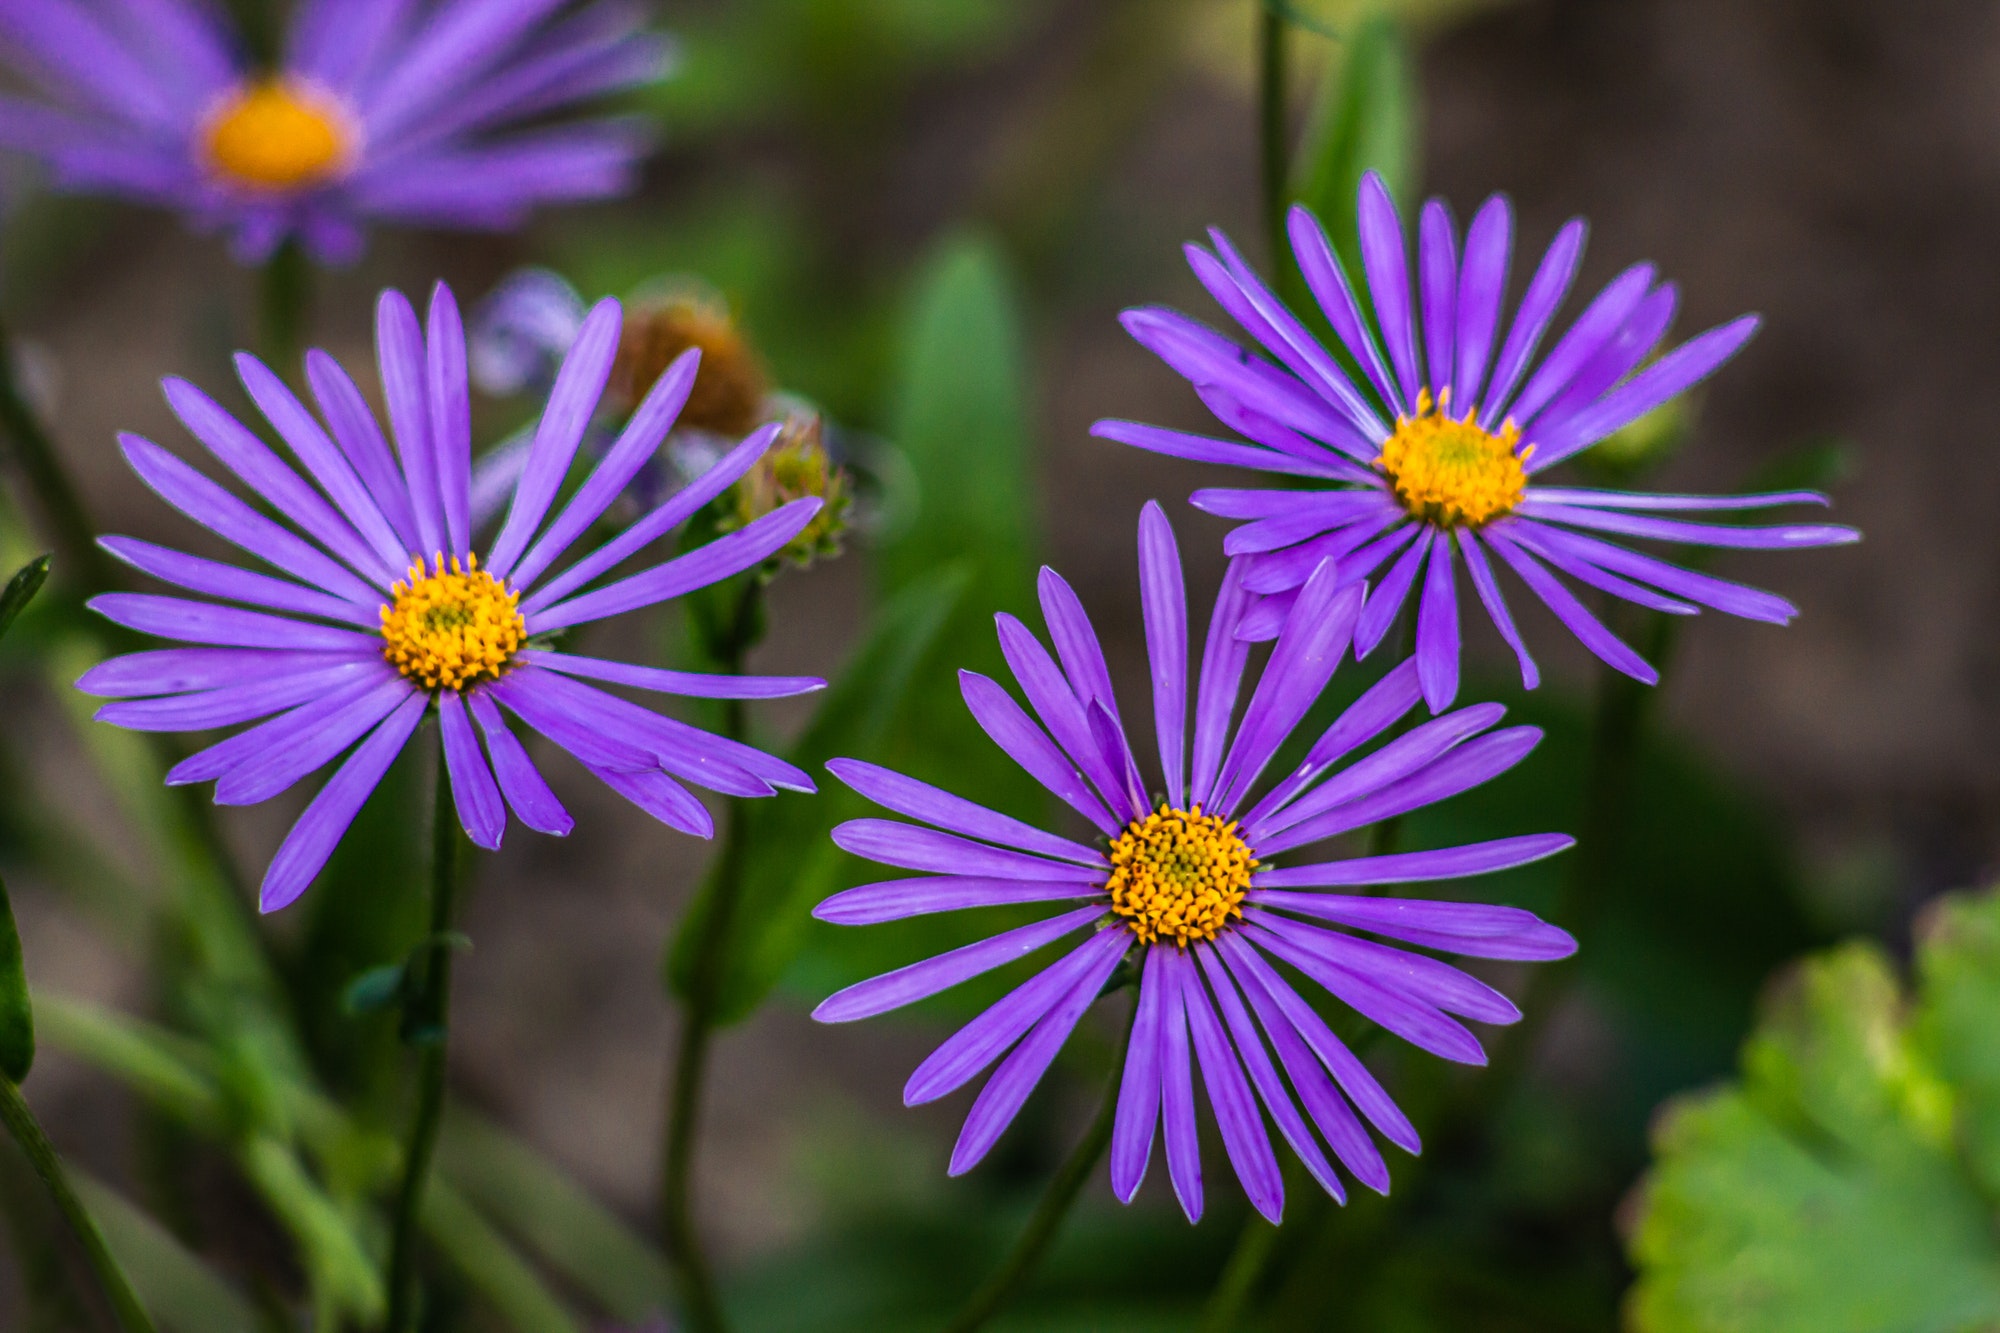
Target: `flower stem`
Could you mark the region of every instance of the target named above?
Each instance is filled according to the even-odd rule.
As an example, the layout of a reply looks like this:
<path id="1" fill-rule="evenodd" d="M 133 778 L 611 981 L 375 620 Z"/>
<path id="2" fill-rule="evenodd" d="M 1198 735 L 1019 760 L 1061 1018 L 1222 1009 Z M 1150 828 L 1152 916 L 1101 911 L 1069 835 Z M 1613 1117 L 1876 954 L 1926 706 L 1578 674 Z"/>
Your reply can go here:
<path id="1" fill-rule="evenodd" d="M 1130 1040 L 1130 1025 L 1138 1007 L 1135 998 L 1100 1107 L 1082 1139 L 1056 1171 L 1032 1217 L 1003 1264 L 975 1292 L 946 1328 L 946 1333 L 973 1333 L 1002 1309 L 1041 1260 L 1111 1139 Z"/>
<path id="2" fill-rule="evenodd" d="M 106 1294 L 121 1329 L 128 1333 L 154 1333 L 156 1327 L 105 1242 L 97 1225 L 72 1188 L 58 1156 L 15 1083 L 0 1076 L 0 1121 L 27 1157 L 83 1249 L 86 1260 Z"/>
<path id="3" fill-rule="evenodd" d="M 1274 1254 L 1281 1233 L 1279 1227 L 1254 1214 L 1246 1223 L 1203 1312 L 1200 1333 L 1233 1333 L 1238 1327 L 1249 1301 Z"/>
<path id="4" fill-rule="evenodd" d="M 746 831 L 741 802 L 731 801 L 727 807 L 721 847 L 706 915 L 699 921 L 674 1067 L 662 1160 L 661 1225 L 668 1256 L 676 1271 L 684 1311 L 693 1333 L 722 1333 L 728 1326 L 713 1273 L 694 1225 L 692 1211 L 692 1174 L 702 1096 L 729 939 L 742 886 Z M 711 652 L 726 674 L 740 674 L 762 624 L 762 582 L 754 573 L 747 579 L 725 624 L 715 628 Z M 748 728 L 742 700 L 724 701 L 724 733 L 732 740 L 746 740 Z"/>
<path id="5" fill-rule="evenodd" d="M 453 920 L 456 893 L 459 833 L 447 765 L 440 751 L 437 763 L 434 812 L 430 932 L 426 942 L 420 988 L 408 1000 L 404 1015 L 404 1040 L 421 1048 L 417 1105 L 396 1203 L 389 1280 L 389 1310 L 385 1333 L 408 1333 L 415 1325 L 418 1302 L 416 1255 L 424 1193 L 440 1127 L 445 1088 Z"/>
<path id="6" fill-rule="evenodd" d="M 1259 126 L 1262 198 L 1271 266 L 1275 272 L 1286 254 L 1284 217 L 1288 182 L 1286 56 L 1288 26 L 1283 16 L 1269 3 L 1259 3 Z"/>
<path id="7" fill-rule="evenodd" d="M 288 238 L 273 252 L 260 273 L 260 346 L 265 359 L 281 376 L 290 377 L 298 373 L 312 300 L 312 268 L 302 244 L 295 238 Z"/>
<path id="8" fill-rule="evenodd" d="M 58 570 L 65 568 L 72 585 L 92 593 L 107 589 L 112 583 L 107 558 L 94 541 L 94 528 L 82 500 L 63 469 L 53 441 L 37 417 L 17 378 L 13 344 L 5 328 L 0 326 L 0 430 L 49 528 L 58 553 Z"/>

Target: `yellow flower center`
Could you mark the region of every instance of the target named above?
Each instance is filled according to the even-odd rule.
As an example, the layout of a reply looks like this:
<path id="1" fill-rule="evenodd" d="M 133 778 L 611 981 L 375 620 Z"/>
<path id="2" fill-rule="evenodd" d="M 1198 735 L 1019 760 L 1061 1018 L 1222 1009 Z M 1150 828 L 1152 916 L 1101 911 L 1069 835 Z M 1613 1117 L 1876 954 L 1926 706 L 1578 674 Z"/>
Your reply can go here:
<path id="1" fill-rule="evenodd" d="M 1113 910 L 1144 944 L 1171 938 L 1183 948 L 1193 941 L 1214 939 L 1230 922 L 1241 918 L 1241 903 L 1258 863 L 1236 830 L 1236 823 L 1202 813 L 1199 803 L 1187 811 L 1165 806 L 1128 826 L 1111 844 L 1109 854 L 1113 869 L 1107 883 Z"/>
<path id="2" fill-rule="evenodd" d="M 280 193 L 309 188 L 339 174 L 351 164 L 359 135 L 350 113 L 333 97 L 300 82 L 269 79 L 242 86 L 226 96 L 208 117 L 200 134 L 202 155 L 207 165 L 232 184 L 254 191 Z"/>
<path id="3" fill-rule="evenodd" d="M 1517 451 L 1520 431 L 1509 418 L 1496 434 L 1478 426 L 1476 406 L 1459 419 L 1449 415 L 1449 389 L 1435 407 L 1428 389 L 1420 392 L 1415 416 L 1401 416 L 1376 461 L 1401 502 L 1414 517 L 1446 526 L 1479 526 L 1510 511 L 1522 501 L 1527 481 L 1524 465 L 1534 448 Z"/>
<path id="4" fill-rule="evenodd" d="M 384 657 L 405 676 L 431 690 L 446 689 L 460 691 L 481 680 L 501 676 L 526 640 L 525 621 L 517 607 L 520 594 L 478 567 L 477 555 L 469 557 L 463 570 L 455 556 L 447 568 L 441 553 L 431 573 L 421 558 L 412 561 L 407 582 L 394 584 L 395 603 L 381 610 Z"/>

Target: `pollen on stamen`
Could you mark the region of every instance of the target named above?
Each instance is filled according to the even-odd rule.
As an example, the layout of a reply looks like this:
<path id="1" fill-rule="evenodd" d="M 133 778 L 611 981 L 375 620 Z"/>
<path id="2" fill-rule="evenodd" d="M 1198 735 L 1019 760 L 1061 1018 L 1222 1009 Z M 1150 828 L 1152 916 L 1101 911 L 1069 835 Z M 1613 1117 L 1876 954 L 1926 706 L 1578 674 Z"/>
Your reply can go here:
<path id="1" fill-rule="evenodd" d="M 285 193 L 311 188 L 339 175 L 353 164 L 360 136 L 352 114 L 332 96 L 298 80 L 268 79 L 240 86 L 222 98 L 203 122 L 198 134 L 198 154 L 206 166 L 225 181 L 242 189 L 264 193 Z"/>
<path id="2" fill-rule="evenodd" d="M 1113 869 L 1106 883 L 1113 911 L 1143 944 L 1171 940 L 1183 949 L 1195 941 L 1212 940 L 1242 915 L 1241 904 L 1258 864 L 1233 822 L 1202 812 L 1199 802 L 1186 811 L 1163 804 L 1156 811 L 1129 825 L 1112 843 L 1108 853 Z"/>
<path id="3" fill-rule="evenodd" d="M 381 609 L 384 658 L 403 675 L 427 689 L 461 691 L 481 681 L 497 678 L 507 670 L 526 641 L 525 621 L 518 608 L 519 594 L 479 567 L 476 554 L 461 562 L 438 553 L 429 565 L 420 557 L 413 559 L 406 580 L 393 585 L 394 603 Z"/>
<path id="4" fill-rule="evenodd" d="M 1520 429 L 1509 419 L 1493 432 L 1479 425 L 1476 406 L 1456 418 L 1451 415 L 1448 388 L 1435 404 L 1428 390 L 1420 391 L 1414 415 L 1401 416 L 1376 461 L 1402 505 L 1416 518 L 1446 526 L 1479 526 L 1512 511 L 1524 497 L 1527 481 L 1525 466 L 1534 448 L 1519 449 Z"/>

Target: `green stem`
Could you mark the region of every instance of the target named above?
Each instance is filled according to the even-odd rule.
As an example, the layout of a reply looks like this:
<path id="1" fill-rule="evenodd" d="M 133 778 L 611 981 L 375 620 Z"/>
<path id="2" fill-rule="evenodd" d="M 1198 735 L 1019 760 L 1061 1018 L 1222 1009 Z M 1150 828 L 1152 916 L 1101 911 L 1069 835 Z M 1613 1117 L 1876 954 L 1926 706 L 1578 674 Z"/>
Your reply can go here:
<path id="1" fill-rule="evenodd" d="M 103 1288 L 124 1333 L 155 1333 L 155 1326 L 105 1242 L 95 1222 L 73 1190 L 59 1158 L 15 1083 L 0 1077 L 0 1120 L 25 1154 L 81 1246 L 90 1267 Z"/>
<path id="2" fill-rule="evenodd" d="M 745 827 L 740 801 L 728 804 L 709 912 L 700 920 L 676 1057 L 662 1159 L 661 1222 L 666 1249 L 678 1277 L 684 1313 L 694 1333 L 722 1333 L 728 1326 L 713 1273 L 692 1218 L 692 1181 L 695 1149 L 708 1056 L 713 1043 L 716 1004 L 725 973 L 726 949 L 741 892 L 745 850 Z M 762 584 L 754 572 L 744 585 L 729 622 L 719 630 L 714 654 L 727 674 L 740 674 L 761 620 Z M 742 700 L 724 701 L 724 732 L 732 741 L 747 739 L 747 721 Z"/>
<path id="3" fill-rule="evenodd" d="M 0 326 L 0 435 L 4 437 L 50 531 L 61 562 L 70 579 L 79 581 L 84 591 L 93 593 L 110 588 L 112 581 L 108 559 L 94 541 L 95 530 L 83 502 L 63 468 L 54 443 L 29 404 L 17 378 L 13 344 L 4 326 Z"/>
<path id="4" fill-rule="evenodd" d="M 1261 1277 L 1269 1265 L 1280 1238 L 1280 1228 L 1259 1216 L 1252 1216 L 1244 1225 L 1242 1232 L 1204 1311 L 1200 1328 L 1202 1333 L 1230 1333 L 1237 1328 Z"/>
<path id="5" fill-rule="evenodd" d="M 1286 55 L 1288 28 L 1285 18 L 1270 4 L 1259 4 L 1259 128 L 1262 198 L 1272 269 L 1278 270 L 1286 253 L 1284 216 L 1288 190 Z"/>
<path id="6" fill-rule="evenodd" d="M 260 287 L 260 345 L 266 360 L 282 377 L 297 375 L 304 346 L 305 330 L 310 311 L 312 268 L 302 244 L 295 238 L 288 238 L 274 251 L 262 269 Z"/>
<path id="7" fill-rule="evenodd" d="M 414 1327 L 418 1306 L 417 1250 L 424 1193 L 440 1127 L 445 1091 L 453 919 L 456 893 L 459 835 L 447 765 L 439 752 L 435 788 L 430 933 L 426 946 L 421 989 L 411 998 L 405 1012 L 405 1040 L 419 1045 L 418 1102 L 396 1204 L 389 1279 L 389 1310 L 385 1333 L 407 1333 Z"/>
<path id="8" fill-rule="evenodd" d="M 974 1333 L 1009 1302 L 1043 1257 L 1112 1137 L 1130 1034 L 1129 1017 L 1101 1104 L 1086 1133 L 1055 1173 L 1030 1221 L 1001 1266 L 978 1289 L 946 1327 L 946 1333 Z"/>

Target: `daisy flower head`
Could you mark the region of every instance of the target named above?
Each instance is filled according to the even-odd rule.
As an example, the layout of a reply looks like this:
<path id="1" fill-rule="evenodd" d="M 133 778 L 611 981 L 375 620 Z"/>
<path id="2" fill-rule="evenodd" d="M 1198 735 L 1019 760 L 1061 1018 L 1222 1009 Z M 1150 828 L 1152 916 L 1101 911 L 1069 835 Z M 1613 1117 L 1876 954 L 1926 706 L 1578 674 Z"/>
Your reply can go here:
<path id="1" fill-rule="evenodd" d="M 969 1170 L 991 1149 L 1121 961 L 1132 962 L 1140 985 L 1117 1101 L 1109 1168 L 1115 1193 L 1128 1203 L 1143 1180 L 1161 1124 L 1171 1184 L 1191 1221 L 1204 1207 L 1193 1074 L 1197 1066 L 1232 1167 L 1259 1213 L 1278 1221 L 1284 1194 L 1265 1116 L 1328 1193 L 1344 1201 L 1344 1187 L 1321 1144 L 1359 1181 L 1386 1193 L 1389 1171 L 1367 1127 L 1412 1153 L 1421 1146 L 1409 1121 L 1278 964 L 1419 1048 L 1461 1063 L 1484 1063 L 1480 1042 L 1453 1015 L 1500 1024 L 1521 1016 L 1505 995 L 1417 948 L 1487 958 L 1548 961 L 1574 952 L 1572 937 L 1519 908 L 1327 891 L 1456 878 L 1524 865 L 1572 845 L 1566 834 L 1531 835 L 1439 850 L 1276 865 L 1275 858 L 1470 789 L 1515 766 L 1541 738 L 1532 726 L 1494 730 L 1505 709 L 1479 704 L 1431 720 L 1353 760 L 1403 719 L 1420 698 L 1414 663 L 1400 664 L 1329 725 L 1298 766 L 1268 785 L 1259 779 L 1326 686 L 1362 615 L 1364 584 L 1340 581 L 1330 560 L 1309 573 L 1241 713 L 1237 711 L 1251 646 L 1238 633 L 1251 600 L 1232 564 L 1214 607 L 1198 675 L 1190 679 L 1186 602 L 1175 538 L 1159 506 L 1149 503 L 1140 522 L 1141 601 L 1151 673 L 1158 763 L 1150 796 L 1094 631 L 1069 585 L 1045 568 L 1039 593 L 1055 655 L 1015 617 L 997 617 L 1003 654 L 1030 708 L 989 677 L 961 672 L 964 701 L 993 742 L 1101 834 L 1095 846 L 1036 828 L 899 773 L 847 758 L 828 764 L 841 782 L 912 823 L 869 818 L 839 826 L 834 841 L 859 857 L 924 874 L 847 889 L 818 905 L 819 919 L 853 926 L 991 905 L 1052 904 L 1055 915 L 844 989 L 817 1007 L 821 1021 L 855 1020 L 905 1006 L 1064 940 L 1064 953 L 943 1042 L 907 1082 L 908 1105 L 951 1094 L 998 1061 L 970 1110 L 950 1162 L 953 1175 Z"/>
<path id="2" fill-rule="evenodd" d="M 40 95 L 0 98 L 0 144 L 46 162 L 61 190 L 123 197 L 180 212 L 201 229 L 226 231 L 241 262 L 260 262 L 290 236 L 324 262 L 349 262 L 361 253 L 364 223 L 381 220 L 452 229 L 510 229 L 537 204 L 607 197 L 626 191 L 648 140 L 630 119 L 550 120 L 593 98 L 654 81 L 665 73 L 672 52 L 662 37 L 643 31 L 643 10 L 626 0 L 599 0 L 577 8 L 552 0 L 299 0 L 274 68 L 253 66 L 216 7 L 196 0 L 11 0 L 0 8 L 0 62 Z"/>
<path id="3" fill-rule="evenodd" d="M 1654 610 L 1689 615 L 1704 607 L 1782 625 L 1797 612 L 1786 599 L 1636 552 L 1617 538 L 1760 550 L 1820 546 L 1857 541 L 1855 529 L 1831 524 L 1723 525 L 1673 515 L 1828 502 L 1812 490 L 1726 496 L 1651 494 L 1543 484 L 1541 475 L 1686 391 L 1731 358 L 1757 329 L 1756 316 L 1742 316 L 1660 353 L 1678 296 L 1648 263 L 1617 275 L 1543 354 L 1542 347 L 1578 268 L 1586 229 L 1579 219 L 1562 228 L 1535 269 L 1509 323 L 1503 323 L 1514 219 L 1504 196 L 1488 198 L 1460 239 L 1445 203 L 1433 198 L 1420 212 L 1414 274 L 1402 224 L 1381 178 L 1370 172 L 1359 190 L 1358 229 L 1368 311 L 1317 219 L 1298 206 L 1288 216 L 1290 245 L 1309 290 L 1340 341 L 1339 360 L 1272 293 L 1219 231 L 1186 252 L 1198 279 L 1257 345 L 1252 351 L 1170 308 L 1130 309 L 1121 320 L 1136 339 L 1190 380 L 1215 417 L 1243 439 L 1219 440 L 1127 421 L 1098 421 L 1092 433 L 1160 453 L 1306 479 L 1285 489 L 1205 489 L 1192 498 L 1199 509 L 1242 522 L 1224 541 L 1247 591 L 1260 599 L 1239 632 L 1256 641 L 1275 634 L 1317 564 L 1333 558 L 1346 579 L 1375 578 L 1375 589 L 1354 633 L 1359 656 L 1378 646 L 1413 592 L 1417 598 L 1416 658 L 1425 699 L 1435 713 L 1459 690 L 1459 565 L 1532 689 L 1540 678 L 1494 574 L 1505 565 L 1602 661 L 1649 684 L 1658 673 L 1591 613 L 1559 575 Z"/>
<path id="4" fill-rule="evenodd" d="M 83 675 L 79 689 L 112 699 L 98 719 L 140 730 L 193 731 L 257 723 L 174 766 L 169 784 L 215 781 L 218 804 L 260 803 L 347 754 L 284 839 L 261 884 L 263 910 L 283 908 L 305 890 L 419 723 L 434 711 L 457 814 L 475 844 L 497 849 L 510 811 L 533 830 L 565 835 L 573 824 L 507 720 L 510 716 L 555 744 L 621 795 L 672 828 L 707 838 L 714 822 L 684 783 L 745 798 L 814 787 L 795 766 L 608 693 L 601 685 L 702 698 L 774 698 L 821 688 L 820 679 L 702 675 L 601 660 L 558 649 L 561 632 L 672 599 L 756 566 L 789 544 L 821 508 L 816 497 L 789 503 L 710 543 L 619 578 L 614 571 L 660 541 L 752 467 L 777 435 L 774 426 L 751 434 L 698 479 L 597 548 L 556 568 L 600 518 L 671 427 L 694 379 L 698 352 L 681 357 L 656 384 L 566 503 L 556 502 L 613 368 L 622 313 L 616 300 L 599 302 L 563 362 L 499 531 L 486 538 L 470 518 L 471 443 L 465 336 L 452 292 L 438 284 L 424 324 L 401 292 L 384 291 L 377 309 L 377 359 L 390 430 L 385 435 L 351 377 L 324 351 L 308 352 L 305 377 L 317 414 L 259 359 L 239 353 L 235 364 L 245 393 L 293 457 L 287 461 L 191 383 L 165 380 L 168 405 L 197 441 L 272 512 L 268 515 L 150 440 L 121 435 L 123 455 L 147 486 L 176 509 L 269 567 L 259 572 L 120 536 L 100 540 L 121 561 L 199 597 L 103 594 L 90 605 L 118 625 L 189 645 L 113 658 Z"/>

